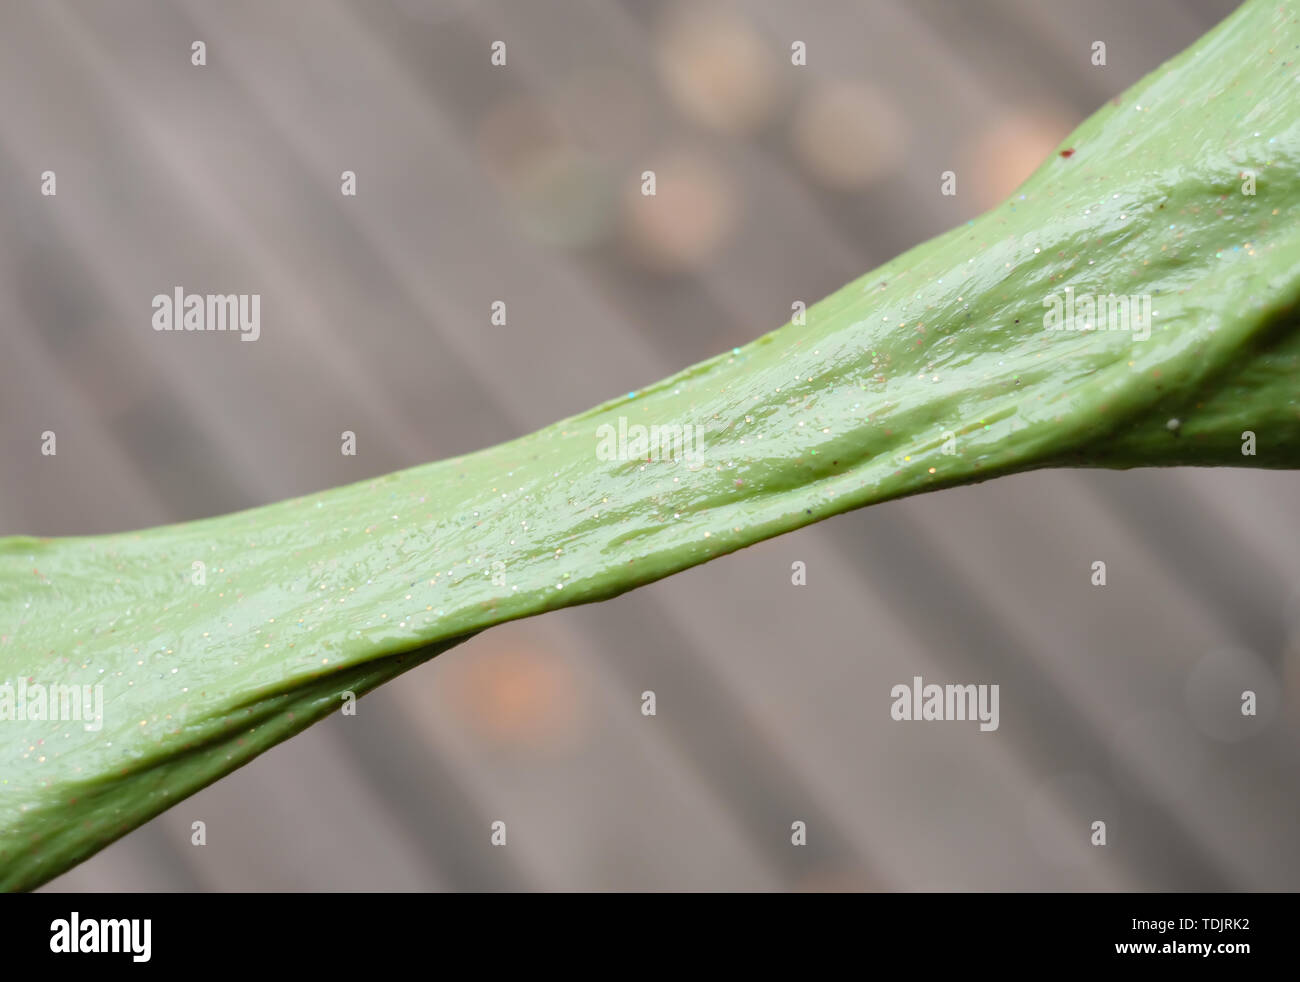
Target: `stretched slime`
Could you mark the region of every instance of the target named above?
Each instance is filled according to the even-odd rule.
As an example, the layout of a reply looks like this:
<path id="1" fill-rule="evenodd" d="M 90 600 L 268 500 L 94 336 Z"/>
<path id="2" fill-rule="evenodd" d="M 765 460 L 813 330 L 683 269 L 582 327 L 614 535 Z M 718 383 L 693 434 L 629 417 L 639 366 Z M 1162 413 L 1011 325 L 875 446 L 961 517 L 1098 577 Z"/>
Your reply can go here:
<path id="1" fill-rule="evenodd" d="M 1300 467 L 1300 13 L 1294 3 L 1252 0 L 1206 36 L 1084 122 L 1005 204 L 855 280 L 809 309 L 807 317 L 642 390 L 494 448 L 240 513 L 141 531 L 91 537 L 0 539 L 0 683 L 104 688 L 102 720 L 20 719 L 0 695 L 0 888 L 31 889 L 339 707 L 345 690 L 359 695 L 496 623 L 604 599 L 756 542 L 867 504 L 1041 467 L 1205 465 Z M 698 456 L 634 452 L 630 461 L 598 453 L 602 424 L 617 429 L 701 425 L 707 437 Z M 1149 297 L 1149 315 L 1118 328 L 1081 299 Z M 1049 330 L 1043 318 L 1068 297 L 1084 330 Z M 191 577 L 196 560 L 207 569 L 203 586 Z"/>

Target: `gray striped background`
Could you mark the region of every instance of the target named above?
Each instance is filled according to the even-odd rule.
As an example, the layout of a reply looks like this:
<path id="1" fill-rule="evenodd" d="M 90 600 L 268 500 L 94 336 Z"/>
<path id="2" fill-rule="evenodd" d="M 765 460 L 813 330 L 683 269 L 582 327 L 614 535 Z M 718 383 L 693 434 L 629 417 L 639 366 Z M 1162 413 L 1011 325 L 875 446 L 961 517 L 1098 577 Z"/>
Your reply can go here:
<path id="1" fill-rule="evenodd" d="M 815 0 L 679 5 L 653 0 L 467 0 L 86 2 L 11 0 L 0 5 L 0 534 L 106 532 L 222 513 L 472 450 L 531 430 L 767 331 L 857 274 L 997 203 L 1084 116 L 1203 33 L 1235 5 L 1227 0 Z M 565 611 L 487 631 L 178 806 L 51 884 L 63 890 L 484 889 L 1297 889 L 1300 477 L 1287 473 L 1224 471 L 1044 472 L 874 507 L 755 547 L 602 605 Z M 175 287 L 263 295 L 261 341 L 150 331 L 150 297 Z M 890 722 L 889 688 L 918 674 L 931 681 L 1000 683 L 1002 728 Z M 1233 718 L 1237 692 L 1260 692 L 1261 719 Z M 637 195 L 642 170 L 657 169 L 659 196 Z M 509 846 L 489 846 L 489 822 L 508 822 Z M 808 43 L 808 67 L 789 65 L 790 40 Z M 939 172 L 958 172 L 958 196 L 939 195 Z M 1107 588 L 1088 585 L 1093 559 L 1109 565 Z M 1108 822 L 1109 846 L 1089 845 L 1092 820 Z M 58 432 L 58 457 L 40 456 L 40 432 Z M 338 194 L 343 169 L 358 173 L 358 197 Z M 339 455 L 343 429 L 358 433 L 359 456 Z M 58 172 L 57 198 L 37 193 L 45 169 Z M 808 847 L 789 845 L 793 820 L 808 822 Z M 207 822 L 208 846 L 190 846 L 190 822 Z M 808 587 L 790 586 L 792 561 L 808 563 Z M 508 302 L 508 326 L 488 323 L 494 299 Z M 639 714 L 642 690 L 658 693 L 658 716 Z M 488 64 L 492 41 L 507 42 L 507 67 Z M 1092 41 L 1108 42 L 1107 67 L 1089 64 Z M 190 66 L 191 41 L 207 43 L 208 66 Z"/>

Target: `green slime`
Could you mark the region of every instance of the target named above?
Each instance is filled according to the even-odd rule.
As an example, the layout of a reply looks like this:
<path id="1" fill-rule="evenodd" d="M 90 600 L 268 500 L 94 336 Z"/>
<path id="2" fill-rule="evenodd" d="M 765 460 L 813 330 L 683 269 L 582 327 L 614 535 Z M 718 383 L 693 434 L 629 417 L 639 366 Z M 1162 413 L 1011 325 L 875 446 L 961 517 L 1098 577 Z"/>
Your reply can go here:
<path id="1" fill-rule="evenodd" d="M 361 694 L 495 623 L 610 597 L 759 541 L 873 502 L 1050 466 L 1234 465 L 1282 468 L 1300 466 L 1300 69 L 1300 26 L 1294 3 L 1249 2 L 1193 46 L 1096 113 L 1002 206 L 896 258 L 811 307 L 806 318 L 633 394 L 494 448 L 240 513 L 136 532 L 91 537 L 0 539 L 0 682 L 105 686 L 102 728 L 91 732 L 81 722 L 0 719 L 0 888 L 31 889 L 342 705 L 342 692 Z M 1153 315 L 1142 330 L 1047 331 L 1045 297 L 1150 295 Z M 706 426 L 703 459 L 601 459 L 597 428 L 624 424 Z M 206 586 L 192 583 L 193 562 L 206 563 Z M 1244 431 L 1255 433 L 1255 455 L 1243 455 Z M 1256 194 L 1242 193 L 1248 170 L 1255 173 Z"/>

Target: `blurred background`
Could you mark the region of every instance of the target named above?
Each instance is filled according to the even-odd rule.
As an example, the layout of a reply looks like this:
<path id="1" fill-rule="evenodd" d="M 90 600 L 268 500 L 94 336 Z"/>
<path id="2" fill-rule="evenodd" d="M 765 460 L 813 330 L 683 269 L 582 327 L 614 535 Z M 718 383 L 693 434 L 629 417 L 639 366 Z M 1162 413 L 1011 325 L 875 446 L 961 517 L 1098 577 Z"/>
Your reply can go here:
<path id="1" fill-rule="evenodd" d="M 797 299 L 810 303 L 894 255 L 997 204 L 1089 113 L 1190 43 L 1235 7 L 1233 0 L 695 0 L 472 0 L 71 2 L 24 0 L 0 5 L 0 346 L 0 534 L 105 533 L 233 511 L 480 448 L 527 432 L 780 326 Z M 201 792 L 50 884 L 62 890 L 930 890 L 1293 890 L 1299 888 L 1300 475 L 1239 470 L 1118 473 L 1042 472 L 877 506 L 760 545 L 611 601 L 490 629 Z M 153 332 L 150 299 L 174 288 L 262 294 L 261 340 Z M 911 680 L 999 683 L 1001 728 L 891 722 L 889 690 Z M 1259 693 L 1259 717 L 1238 714 L 1244 688 Z M 494 820 L 508 822 L 508 847 L 489 845 Z M 340 431 L 357 433 L 358 456 L 339 454 Z M 1096 559 L 1108 562 L 1108 586 L 1088 583 Z M 40 455 L 42 431 L 57 432 L 57 457 Z M 657 196 L 640 195 L 642 171 L 657 171 Z M 958 195 L 939 194 L 944 170 L 958 174 Z M 57 196 L 39 194 L 44 170 L 57 172 Z M 790 585 L 793 561 L 807 563 L 807 587 Z M 343 170 L 357 174 L 356 197 L 339 194 Z M 207 823 L 207 846 L 189 844 L 194 820 Z M 657 717 L 640 714 L 645 689 L 657 692 Z M 807 846 L 791 846 L 793 821 L 807 823 Z M 1107 822 L 1107 846 L 1089 844 L 1096 820 Z M 791 65 L 792 42 L 806 43 L 807 66 Z M 491 323 L 493 301 L 507 302 L 507 324 Z M 206 66 L 191 65 L 192 42 L 205 42 Z M 1107 43 L 1106 66 L 1090 63 L 1096 40 Z"/>

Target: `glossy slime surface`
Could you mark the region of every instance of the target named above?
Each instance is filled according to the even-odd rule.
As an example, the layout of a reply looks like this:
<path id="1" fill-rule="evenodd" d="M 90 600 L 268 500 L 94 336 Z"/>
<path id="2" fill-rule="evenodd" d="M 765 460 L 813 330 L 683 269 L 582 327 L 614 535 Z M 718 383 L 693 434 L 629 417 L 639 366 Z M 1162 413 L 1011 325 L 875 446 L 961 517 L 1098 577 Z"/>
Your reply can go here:
<path id="1" fill-rule="evenodd" d="M 0 887 L 31 889 L 341 705 L 340 692 L 362 693 L 495 623 L 612 596 L 755 542 L 873 502 L 1039 467 L 1172 465 L 1300 467 L 1300 18 L 1295 3 L 1250 2 L 1203 39 L 1087 120 L 1005 205 L 893 260 L 810 308 L 806 325 L 790 325 L 645 389 L 496 448 L 240 513 L 138 532 L 93 537 L 0 539 L 0 682 L 104 687 L 102 728 L 91 731 L 82 722 L 0 719 Z M 1133 330 L 1047 331 L 1045 296 L 1151 295 L 1149 338 Z M 700 459 L 602 460 L 598 427 L 705 426 Z M 1257 434 L 1257 455 L 1242 456 L 1243 430 Z M 1242 194 L 1244 170 L 1257 173 L 1257 194 Z M 195 560 L 206 563 L 206 586 L 190 582 Z"/>

